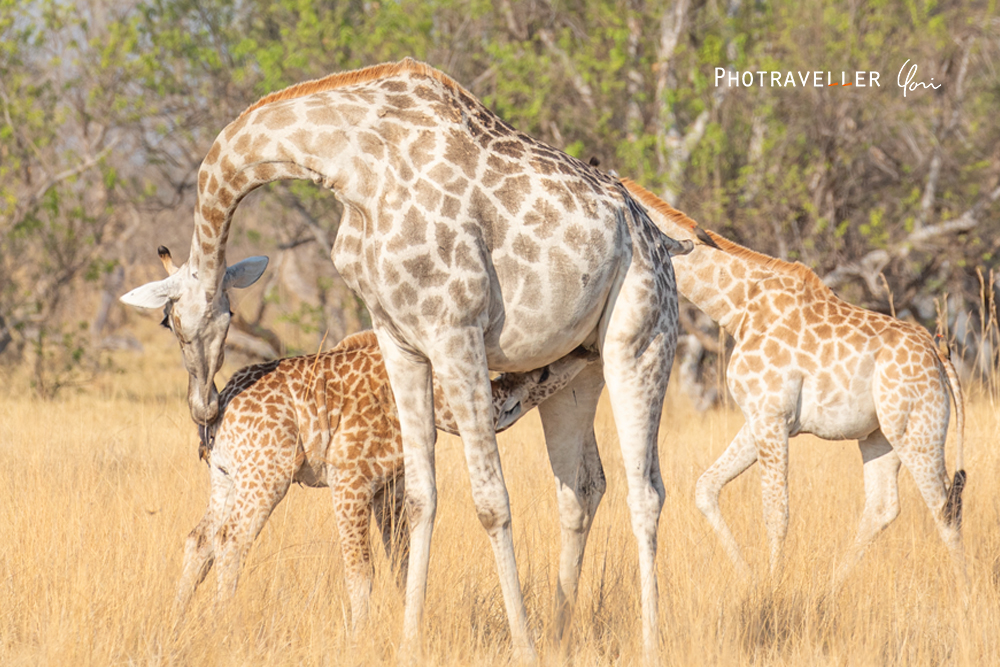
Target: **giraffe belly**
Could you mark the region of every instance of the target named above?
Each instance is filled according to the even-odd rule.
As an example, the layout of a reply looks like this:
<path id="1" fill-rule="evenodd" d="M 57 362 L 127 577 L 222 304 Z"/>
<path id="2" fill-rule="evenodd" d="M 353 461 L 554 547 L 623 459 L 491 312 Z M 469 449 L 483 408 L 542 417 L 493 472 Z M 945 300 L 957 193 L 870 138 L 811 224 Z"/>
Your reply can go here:
<path id="1" fill-rule="evenodd" d="M 623 276 L 623 269 L 631 262 L 631 252 L 621 229 L 612 226 L 595 235 L 583 254 L 563 249 L 561 243 L 554 240 L 539 245 L 539 261 L 535 264 L 526 263 L 515 253 L 497 249 L 490 257 L 498 288 L 492 296 L 489 320 L 483 331 L 490 370 L 501 372 L 527 372 L 555 361 L 582 344 L 596 349 L 599 345 L 598 326 L 613 304 Z"/>
<path id="2" fill-rule="evenodd" d="M 491 317 L 489 325 L 484 329 L 484 338 L 490 370 L 500 372 L 525 372 L 539 368 L 560 359 L 580 345 L 596 349 L 598 345 L 598 327 L 608 309 L 610 298 L 618 286 L 616 265 L 610 265 L 597 272 L 552 276 L 547 285 L 548 292 L 541 305 L 527 305 L 513 297 L 512 291 L 506 289 L 501 277 L 502 311 Z"/>
<path id="3" fill-rule="evenodd" d="M 838 389 L 825 394 L 807 386 L 803 386 L 803 393 L 798 427 L 793 434 L 808 433 L 829 440 L 862 439 L 878 428 L 878 420 L 873 400 L 870 391 L 857 393 Z"/>

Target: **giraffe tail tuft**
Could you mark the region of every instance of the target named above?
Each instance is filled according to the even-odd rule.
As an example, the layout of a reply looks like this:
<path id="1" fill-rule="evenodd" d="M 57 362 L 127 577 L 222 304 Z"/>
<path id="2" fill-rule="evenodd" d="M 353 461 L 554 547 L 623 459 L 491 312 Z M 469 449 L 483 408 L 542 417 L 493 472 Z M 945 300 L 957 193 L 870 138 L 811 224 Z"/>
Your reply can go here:
<path id="1" fill-rule="evenodd" d="M 949 490 L 944 511 L 946 520 L 950 524 L 960 528 L 962 520 L 962 494 L 966 484 L 967 478 L 967 474 L 964 469 L 959 469 L 955 474 L 953 482 Z"/>

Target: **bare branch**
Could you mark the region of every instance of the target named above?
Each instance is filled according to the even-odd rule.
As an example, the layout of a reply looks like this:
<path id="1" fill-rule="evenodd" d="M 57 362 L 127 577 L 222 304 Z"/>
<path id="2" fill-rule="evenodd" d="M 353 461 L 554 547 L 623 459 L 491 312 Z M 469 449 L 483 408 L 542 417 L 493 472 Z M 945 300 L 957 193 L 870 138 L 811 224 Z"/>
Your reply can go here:
<path id="1" fill-rule="evenodd" d="M 832 289 L 854 278 L 861 278 L 866 284 L 871 293 L 876 295 L 881 293 L 880 274 L 893 259 L 905 257 L 916 247 L 927 244 L 941 237 L 956 233 L 970 231 L 979 224 L 982 210 L 1000 198 L 1000 185 L 958 217 L 929 226 L 914 230 L 903 240 L 886 249 L 873 250 L 857 261 L 840 265 L 823 277 L 823 282 Z"/>
<path id="2" fill-rule="evenodd" d="M 300 215 L 316 241 L 328 256 L 332 256 L 332 248 L 327 231 L 319 224 L 308 210 L 296 196 L 290 196 L 285 198 Z"/>
<path id="3" fill-rule="evenodd" d="M 914 225 L 917 230 L 921 229 L 926 223 L 936 199 L 936 191 L 942 164 L 942 145 L 955 130 L 958 124 L 964 93 L 964 81 L 968 68 L 968 62 L 971 49 L 974 42 L 974 38 L 968 38 L 963 44 L 961 61 L 957 78 L 954 88 L 955 94 L 951 105 L 947 112 L 947 121 L 943 123 L 939 132 L 935 132 L 935 139 L 925 187 L 920 206 Z"/>
<path id="4" fill-rule="evenodd" d="M 117 139 L 110 142 L 100 153 L 87 159 L 76 166 L 50 177 L 32 194 L 19 206 L 17 211 L 9 222 L 8 229 L 15 227 L 23 221 L 25 215 L 34 208 L 46 193 L 61 182 L 79 175 L 97 165 L 115 146 Z"/>
<path id="5" fill-rule="evenodd" d="M 508 29 L 512 36 L 519 40 L 525 40 L 527 36 L 526 30 L 519 24 L 513 11 L 510 0 L 501 0 L 500 7 L 506 21 Z"/>

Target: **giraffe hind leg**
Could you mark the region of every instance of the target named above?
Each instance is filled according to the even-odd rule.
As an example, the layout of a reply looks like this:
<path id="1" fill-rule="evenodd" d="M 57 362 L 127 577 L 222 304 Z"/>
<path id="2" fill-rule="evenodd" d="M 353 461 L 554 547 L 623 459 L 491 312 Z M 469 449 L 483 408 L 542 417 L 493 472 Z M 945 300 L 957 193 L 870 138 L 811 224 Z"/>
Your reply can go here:
<path id="1" fill-rule="evenodd" d="M 757 455 L 752 434 L 749 426 L 745 424 L 724 452 L 697 480 L 695 496 L 696 505 L 711 525 L 728 556 L 735 566 L 740 577 L 746 579 L 750 574 L 750 568 L 743 556 L 736 541 L 721 512 L 719 501 L 722 490 L 727 484 L 745 471 L 757 461 Z"/>
<path id="2" fill-rule="evenodd" d="M 372 481 L 358 474 L 348 475 L 341 470 L 332 488 L 335 518 L 339 535 L 344 566 L 344 575 L 352 612 L 352 633 L 355 637 L 368 620 L 373 577 L 370 544 L 370 517 L 373 505 Z"/>
<path id="3" fill-rule="evenodd" d="M 644 658 L 646 664 L 659 664 L 658 588 L 656 573 L 657 526 L 665 495 L 659 464 L 658 443 L 659 424 L 677 340 L 677 299 L 665 281 L 651 293 L 647 274 L 639 264 L 644 258 L 633 257 L 633 266 L 626 274 L 608 321 L 606 333 L 601 349 L 605 377 L 628 483 L 628 503 L 633 533 L 637 539 L 640 581 Z"/>
<path id="4" fill-rule="evenodd" d="M 884 399 L 876 404 L 882 431 L 895 450 L 903 466 L 908 470 L 932 516 L 941 538 L 950 554 L 957 581 L 967 596 L 969 584 L 960 522 L 956 510 L 960 503 L 960 496 L 964 480 L 958 474 L 952 485 L 954 492 L 953 510 L 949 513 L 949 487 L 945 459 L 945 448 L 950 406 L 946 387 L 938 386 L 932 390 L 926 391 L 915 400 L 904 404 L 889 400 L 897 396 L 905 397 L 906 393 L 887 391 L 883 393 Z"/>
<path id="5" fill-rule="evenodd" d="M 834 590 L 839 589 L 852 569 L 860 562 L 867 548 L 883 530 L 889 526 L 897 517 L 899 513 L 898 475 L 901 459 L 881 431 L 876 431 L 858 443 L 862 455 L 864 476 L 865 504 L 855 540 L 838 569 L 835 577 Z"/>
<path id="6" fill-rule="evenodd" d="M 943 441 L 940 446 L 925 448 L 905 445 L 897 449 L 900 460 L 910 473 L 932 515 L 941 538 L 949 552 L 959 584 L 968 589 L 968 576 L 961 529 L 961 523 L 950 518 L 947 511 L 948 497 L 945 469 Z"/>

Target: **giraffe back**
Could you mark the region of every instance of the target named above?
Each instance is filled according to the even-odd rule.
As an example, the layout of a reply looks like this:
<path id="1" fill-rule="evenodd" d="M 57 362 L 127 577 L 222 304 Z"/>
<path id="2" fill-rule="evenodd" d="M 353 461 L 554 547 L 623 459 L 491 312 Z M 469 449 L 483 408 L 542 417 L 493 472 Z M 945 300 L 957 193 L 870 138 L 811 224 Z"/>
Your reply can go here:
<path id="1" fill-rule="evenodd" d="M 388 376 L 374 332 L 366 331 L 349 336 L 330 351 L 251 365 L 236 372 L 220 394 L 220 418 L 204 433 L 199 449 L 200 457 L 209 458 L 215 441 L 285 440 L 285 455 L 294 455 L 296 480 L 309 485 L 323 485 L 328 465 L 340 468 L 364 465 L 373 476 L 391 478 L 402 471 L 401 437 L 398 414 Z M 585 366 L 599 359 L 595 352 L 578 348 L 565 357 L 534 372 L 501 374 L 491 382 L 496 429 L 502 431 L 514 423 L 519 417 L 568 384 Z M 457 434 L 453 414 L 436 382 L 434 386 L 435 422 L 442 431 Z"/>

